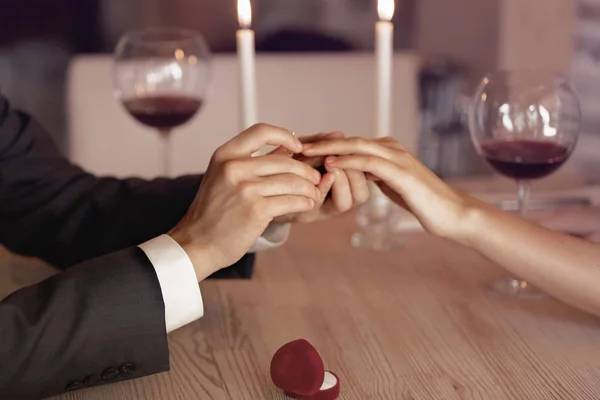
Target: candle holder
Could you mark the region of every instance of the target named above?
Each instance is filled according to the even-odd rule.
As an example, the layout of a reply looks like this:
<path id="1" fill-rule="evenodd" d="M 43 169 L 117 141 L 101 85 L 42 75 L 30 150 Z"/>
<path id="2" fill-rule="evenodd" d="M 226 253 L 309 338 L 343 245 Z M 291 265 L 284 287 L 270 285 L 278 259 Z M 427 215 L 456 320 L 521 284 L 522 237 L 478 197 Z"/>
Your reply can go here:
<path id="1" fill-rule="evenodd" d="M 394 228 L 393 222 L 394 218 L 394 205 L 381 191 L 374 183 L 369 182 L 371 193 L 369 201 L 359 208 L 356 217 L 356 222 L 358 229 L 351 237 L 351 245 L 356 248 L 370 250 L 383 251 L 397 249 L 403 246 L 402 236 Z"/>

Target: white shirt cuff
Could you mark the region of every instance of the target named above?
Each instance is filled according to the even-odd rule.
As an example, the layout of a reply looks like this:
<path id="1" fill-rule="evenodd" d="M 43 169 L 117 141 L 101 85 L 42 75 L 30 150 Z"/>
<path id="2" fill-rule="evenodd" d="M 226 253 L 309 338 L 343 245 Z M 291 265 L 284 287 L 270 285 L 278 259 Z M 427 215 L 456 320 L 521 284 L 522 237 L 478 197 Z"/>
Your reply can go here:
<path id="1" fill-rule="evenodd" d="M 157 237 L 139 245 L 149 259 L 155 270 L 162 293 L 165 310 L 165 321 L 167 333 L 171 332 L 200 318 L 205 314 L 200 290 L 193 265 L 188 255 L 178 243 L 166 234 Z M 255 252 L 280 246 L 287 240 L 290 230 L 290 223 L 271 223 L 260 238 L 253 245 L 249 252 Z"/>
<path id="2" fill-rule="evenodd" d="M 291 223 L 283 223 L 271 222 L 267 228 L 254 244 L 249 251 L 251 253 L 274 248 L 278 247 L 285 243 L 289 236 Z"/>
<path id="3" fill-rule="evenodd" d="M 204 313 L 202 297 L 193 265 L 185 250 L 173 239 L 169 235 L 163 234 L 138 246 L 143 250 L 154 267 L 162 293 L 165 309 L 165 321 L 167 334 L 202 317 Z"/>

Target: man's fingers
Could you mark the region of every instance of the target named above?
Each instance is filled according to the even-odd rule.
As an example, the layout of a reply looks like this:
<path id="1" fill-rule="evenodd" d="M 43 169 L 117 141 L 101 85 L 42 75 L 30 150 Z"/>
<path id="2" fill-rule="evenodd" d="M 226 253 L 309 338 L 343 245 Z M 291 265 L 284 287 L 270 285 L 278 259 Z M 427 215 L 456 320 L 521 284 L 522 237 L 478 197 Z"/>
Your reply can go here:
<path id="1" fill-rule="evenodd" d="M 277 148 L 270 152 L 264 155 L 282 155 L 292 158 L 294 153 L 291 152 L 287 149 L 283 147 L 277 147 Z"/>
<path id="2" fill-rule="evenodd" d="M 317 187 L 320 192 L 321 196 L 320 203 L 322 204 L 325 200 L 329 191 L 331 190 L 333 185 L 335 181 L 335 174 L 331 172 L 327 172 L 321 179 L 321 182 L 319 183 Z"/>
<path id="3" fill-rule="evenodd" d="M 316 203 L 314 200 L 304 196 L 288 195 L 281 195 L 277 196 L 273 196 L 265 198 L 265 209 L 267 214 L 272 218 L 274 218 L 289 214 L 310 211 L 315 207 Z"/>
<path id="4" fill-rule="evenodd" d="M 302 149 L 302 143 L 287 130 L 282 128 L 262 123 L 259 123 L 249 128 L 241 133 L 219 148 L 215 153 L 214 157 L 220 161 L 249 156 L 264 146 L 269 145 L 276 146 L 280 146 L 294 153 L 299 153 Z"/>
<path id="5" fill-rule="evenodd" d="M 257 176 L 262 177 L 280 174 L 294 174 L 304 178 L 314 183 L 315 185 L 319 183 L 321 179 L 321 175 L 316 169 L 301 161 L 290 158 L 285 155 L 277 154 L 270 154 L 265 156 L 243 159 L 232 162 L 238 165 L 236 167 L 240 171 L 239 173 L 242 180 L 250 179 Z"/>
<path id="6" fill-rule="evenodd" d="M 349 183 L 348 178 L 345 172 L 346 171 L 338 170 L 334 172 L 335 174 L 335 182 L 332 187 L 332 200 L 336 210 L 340 213 L 346 212 L 351 209 L 353 201 L 352 200 L 352 194 Z"/>
<path id="7" fill-rule="evenodd" d="M 286 195 L 304 196 L 312 199 L 318 203 L 321 199 L 321 192 L 313 183 L 297 175 L 291 174 L 280 174 L 261 179 L 260 181 L 250 182 L 245 184 L 241 189 L 249 188 L 250 191 L 256 190 L 260 195 L 264 197 Z"/>
<path id="8" fill-rule="evenodd" d="M 370 195 L 369 187 L 364 173 L 360 171 L 349 169 L 345 170 L 348 179 L 353 201 L 353 205 L 363 204 L 367 201 Z"/>

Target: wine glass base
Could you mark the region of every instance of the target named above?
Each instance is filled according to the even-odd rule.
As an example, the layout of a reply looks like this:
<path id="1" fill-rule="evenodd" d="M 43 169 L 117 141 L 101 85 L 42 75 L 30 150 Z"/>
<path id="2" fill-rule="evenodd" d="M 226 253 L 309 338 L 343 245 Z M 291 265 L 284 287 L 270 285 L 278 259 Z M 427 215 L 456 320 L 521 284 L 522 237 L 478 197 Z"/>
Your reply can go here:
<path id="1" fill-rule="evenodd" d="M 510 277 L 496 280 L 486 283 L 485 288 L 486 292 L 497 297 L 527 299 L 539 299 L 547 297 L 547 294 L 529 283 L 518 278 Z"/>
<path id="2" fill-rule="evenodd" d="M 382 251 L 392 250 L 402 248 L 404 243 L 402 237 L 399 233 L 390 232 L 387 230 L 374 228 L 372 227 L 360 231 L 353 234 L 351 238 L 351 243 L 352 247 L 360 249 Z"/>

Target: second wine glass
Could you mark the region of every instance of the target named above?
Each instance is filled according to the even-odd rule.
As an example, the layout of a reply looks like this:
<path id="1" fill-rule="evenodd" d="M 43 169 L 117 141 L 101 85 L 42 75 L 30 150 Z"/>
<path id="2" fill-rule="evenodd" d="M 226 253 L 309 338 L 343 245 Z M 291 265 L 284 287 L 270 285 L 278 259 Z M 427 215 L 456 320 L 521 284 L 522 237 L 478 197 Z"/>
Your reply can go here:
<path id="1" fill-rule="evenodd" d="M 576 145 L 580 127 L 581 114 L 579 101 L 577 96 L 566 77 L 558 73 L 547 71 L 500 71 L 484 76 L 474 96 L 469 115 L 469 125 L 472 141 L 479 154 L 484 157 L 496 171 L 517 181 L 519 210 L 521 217 L 526 217 L 527 203 L 529 198 L 531 181 L 550 175 L 566 162 Z M 509 297 L 538 297 L 544 294 L 524 280 L 512 276 L 502 280 L 492 282 L 489 287 L 494 293 Z"/>
<path id="2" fill-rule="evenodd" d="M 170 136 L 172 129 L 189 121 L 202 107 L 211 78 L 211 57 L 209 48 L 201 34 L 191 30 L 175 28 L 152 28 L 128 33 L 121 38 L 116 47 L 114 57 L 113 77 L 115 97 L 120 100 L 129 113 L 139 122 L 158 130 L 161 141 L 162 175 L 171 176 L 171 161 Z"/>

